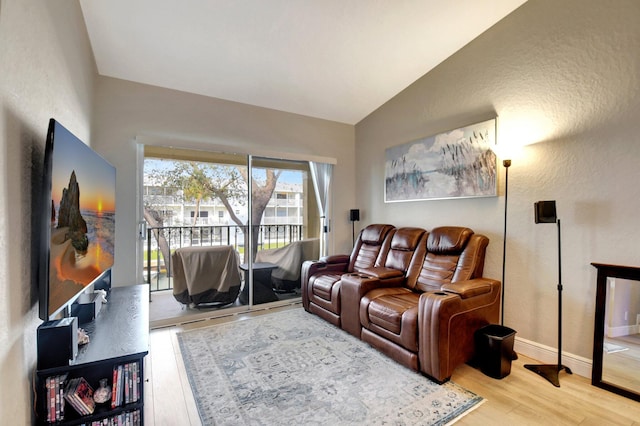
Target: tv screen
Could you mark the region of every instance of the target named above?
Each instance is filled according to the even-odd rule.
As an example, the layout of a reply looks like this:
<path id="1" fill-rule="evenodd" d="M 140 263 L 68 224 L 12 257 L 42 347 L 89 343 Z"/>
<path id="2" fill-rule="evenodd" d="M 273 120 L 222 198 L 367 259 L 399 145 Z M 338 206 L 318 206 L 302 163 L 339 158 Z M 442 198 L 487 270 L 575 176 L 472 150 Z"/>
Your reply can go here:
<path id="1" fill-rule="evenodd" d="M 41 247 L 39 267 L 39 313 L 42 320 L 53 319 L 81 293 L 113 266 L 115 241 L 115 195 L 116 171 L 114 167 L 55 120 L 50 119 L 45 148 L 43 198 L 41 216 Z"/>

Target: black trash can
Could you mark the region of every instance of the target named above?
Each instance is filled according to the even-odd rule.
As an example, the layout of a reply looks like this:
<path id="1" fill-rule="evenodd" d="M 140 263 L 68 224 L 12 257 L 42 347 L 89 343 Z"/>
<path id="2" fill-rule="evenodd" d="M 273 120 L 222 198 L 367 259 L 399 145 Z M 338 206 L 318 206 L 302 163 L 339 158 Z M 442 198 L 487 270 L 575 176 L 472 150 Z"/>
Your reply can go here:
<path id="1" fill-rule="evenodd" d="M 495 324 L 490 324 L 476 331 L 475 335 L 476 355 L 476 360 L 484 374 L 493 378 L 502 379 L 510 374 L 511 366 L 511 362 L 514 358 L 514 354 L 513 349 L 516 331 L 508 327 Z"/>

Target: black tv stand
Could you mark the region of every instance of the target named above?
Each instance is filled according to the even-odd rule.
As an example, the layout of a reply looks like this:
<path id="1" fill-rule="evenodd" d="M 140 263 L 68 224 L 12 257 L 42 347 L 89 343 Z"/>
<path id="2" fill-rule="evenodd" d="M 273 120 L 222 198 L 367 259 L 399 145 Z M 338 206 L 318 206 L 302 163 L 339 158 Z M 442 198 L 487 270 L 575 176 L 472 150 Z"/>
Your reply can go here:
<path id="1" fill-rule="evenodd" d="M 108 303 L 103 306 L 97 318 L 82 326 L 89 334 L 90 342 L 79 349 L 77 358 L 65 366 L 36 370 L 36 395 L 36 425 L 47 425 L 48 401 L 46 384 L 47 378 L 67 374 L 67 380 L 83 376 L 94 389 L 98 388 L 100 379 L 107 378 L 110 386 L 112 385 L 113 369 L 118 366 L 135 363 L 139 366 L 140 387 L 137 401 L 111 408 L 111 404 L 98 405 L 92 415 L 80 415 L 69 404 L 65 404 L 64 421 L 54 423 L 60 425 L 72 425 L 89 424 L 94 421 L 114 418 L 125 413 L 137 413 L 139 424 L 144 424 L 144 359 L 149 350 L 149 329 L 148 284 L 112 288 L 107 297 Z"/>

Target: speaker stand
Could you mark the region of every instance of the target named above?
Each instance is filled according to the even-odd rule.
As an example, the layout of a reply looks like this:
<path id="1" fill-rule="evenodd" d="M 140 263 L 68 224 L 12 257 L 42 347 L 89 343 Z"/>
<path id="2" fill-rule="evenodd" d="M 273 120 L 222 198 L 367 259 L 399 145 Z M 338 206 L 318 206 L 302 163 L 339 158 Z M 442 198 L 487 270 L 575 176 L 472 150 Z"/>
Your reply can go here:
<path id="1" fill-rule="evenodd" d="M 572 371 L 567 367 L 562 364 L 562 313 L 562 293 L 561 264 L 561 230 L 560 219 L 557 220 L 558 238 L 558 267 L 559 283 L 557 287 L 558 291 L 558 360 L 557 364 L 544 364 L 538 365 L 528 364 L 523 367 L 538 374 L 546 379 L 556 387 L 560 387 L 559 378 L 559 373 L 564 369 L 568 374 L 572 374 Z"/>
<path id="2" fill-rule="evenodd" d="M 556 387 L 560 387 L 559 378 L 559 373 L 564 369 L 568 374 L 572 374 L 571 370 L 567 367 L 563 365 L 549 364 L 544 365 L 525 365 L 525 368 L 538 374 L 546 379 Z"/>
<path id="3" fill-rule="evenodd" d="M 355 244 L 355 221 L 352 220 L 351 222 L 352 224 L 352 246 L 356 245 Z"/>

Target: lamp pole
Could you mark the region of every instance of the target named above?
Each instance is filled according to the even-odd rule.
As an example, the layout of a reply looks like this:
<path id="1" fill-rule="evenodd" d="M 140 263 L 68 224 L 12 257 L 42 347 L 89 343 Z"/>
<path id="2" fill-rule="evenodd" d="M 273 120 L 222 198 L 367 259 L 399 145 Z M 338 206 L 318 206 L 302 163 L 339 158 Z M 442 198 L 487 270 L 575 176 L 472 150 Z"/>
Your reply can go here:
<path id="1" fill-rule="evenodd" d="M 507 226 L 507 217 L 508 195 L 508 171 L 512 161 L 508 159 L 503 160 L 503 165 L 505 168 L 505 193 L 504 216 L 503 246 L 502 273 L 502 281 L 501 304 L 501 325 L 504 325 L 504 312 L 505 290 L 505 279 L 506 257 L 506 248 Z"/>

